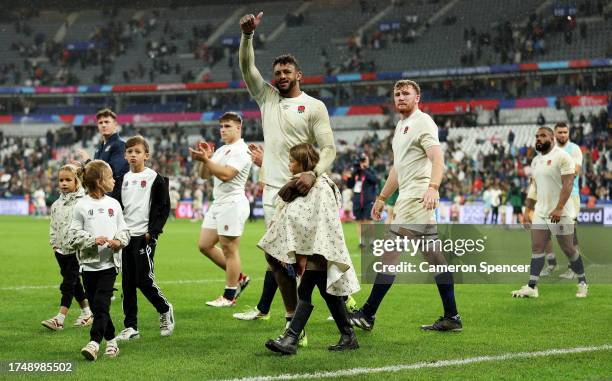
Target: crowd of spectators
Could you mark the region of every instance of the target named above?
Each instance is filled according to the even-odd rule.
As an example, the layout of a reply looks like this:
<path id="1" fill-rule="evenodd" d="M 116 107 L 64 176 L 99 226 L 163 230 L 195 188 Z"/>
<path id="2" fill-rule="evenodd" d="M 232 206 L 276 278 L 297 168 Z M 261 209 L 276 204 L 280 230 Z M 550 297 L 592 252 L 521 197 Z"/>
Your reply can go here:
<path id="1" fill-rule="evenodd" d="M 44 138 L 21 138 L 0 136 L 0 197 L 25 196 L 33 201 L 38 198 L 38 207 L 32 210 L 42 211 L 40 200 L 44 199 L 47 206 L 58 196 L 55 178 L 60 165 L 72 158 L 75 143 L 91 149 L 96 135 L 95 127 L 75 129 L 69 127 L 54 133 L 49 132 Z M 446 171 L 440 194 L 442 199 L 462 203 L 481 200 L 484 192 L 492 186 L 502 191 L 502 204 L 509 200 L 510 194 L 520 194 L 523 199 L 526 193 L 531 161 L 536 154 L 532 146 L 518 146 L 514 144 L 514 134 L 510 131 L 506 144 L 500 140 L 493 145 L 493 151 L 488 153 L 463 151 L 459 140 L 451 140 L 441 137 L 445 155 Z M 126 125 L 121 134 L 126 137 L 139 133 L 147 136 L 152 146 L 151 167 L 171 179 L 171 187 L 181 198 L 200 203 L 210 200 L 212 190 L 210 183 L 194 176 L 193 165 L 188 153 L 188 137 L 183 129 L 173 126 L 156 130 L 151 129 L 143 130 Z M 592 205 L 598 200 L 610 201 L 610 187 L 612 179 L 612 151 L 609 146 L 607 132 L 600 130 L 587 134 L 577 125 L 570 130 L 571 139 L 581 147 L 584 156 L 583 169 L 580 178 L 580 192 L 583 202 Z M 369 166 L 380 180 L 385 179 L 392 159 L 391 146 L 391 137 L 379 138 L 376 131 L 371 131 L 362 140 L 351 144 L 340 141 L 331 176 L 346 196 L 350 198 L 350 192 L 344 192 L 357 162 L 365 156 L 369 157 Z M 245 141 L 262 141 L 261 130 L 256 123 L 247 121 L 244 132 Z M 255 172 L 248 184 L 249 197 L 253 202 L 261 193 Z M 220 144 L 215 128 L 203 127 L 200 132 L 202 138 Z"/>
<path id="2" fill-rule="evenodd" d="M 527 190 L 528 180 L 531 173 L 530 164 L 536 152 L 533 146 L 517 146 L 511 143 L 507 144 L 494 144 L 494 150 L 486 155 L 481 152 L 466 152 L 461 149 L 460 141 L 446 140 L 442 142 L 444 148 L 446 169 L 444 180 L 440 190 L 442 200 L 466 202 L 482 200 L 483 192 L 492 185 L 502 190 L 502 202 L 505 203 L 511 191 L 517 191 L 524 196 Z M 607 132 L 601 131 L 584 135 L 580 127 L 572 127 L 570 133 L 571 139 L 580 146 L 583 152 L 583 168 L 580 178 L 580 192 L 583 203 L 593 203 L 597 200 L 605 201 L 610 200 L 610 187 L 612 183 L 612 151 L 609 145 Z M 337 159 L 334 165 L 334 173 L 341 174 L 342 178 L 350 177 L 350 166 L 361 152 L 370 157 L 372 167 L 380 178 L 385 178 L 392 159 L 391 152 L 391 136 L 380 140 L 375 132 L 346 150 Z M 513 134 L 509 133 L 508 142 L 514 142 Z"/>
<path id="3" fill-rule="evenodd" d="M 513 23 L 507 20 L 503 20 L 489 28 L 479 31 L 473 26 L 464 28 L 463 35 L 464 47 L 460 62 L 464 66 L 499 64 L 517 64 L 536 60 L 547 53 L 547 45 L 546 41 L 555 35 L 563 35 L 566 45 L 573 45 L 576 41 L 575 33 L 579 35 L 580 40 L 586 40 L 588 36 L 588 24 L 584 22 L 579 22 L 580 18 L 598 15 L 603 15 L 605 1 L 582 0 L 578 5 L 576 14 L 556 13 L 555 12 L 538 14 L 532 13 L 525 24 Z"/>

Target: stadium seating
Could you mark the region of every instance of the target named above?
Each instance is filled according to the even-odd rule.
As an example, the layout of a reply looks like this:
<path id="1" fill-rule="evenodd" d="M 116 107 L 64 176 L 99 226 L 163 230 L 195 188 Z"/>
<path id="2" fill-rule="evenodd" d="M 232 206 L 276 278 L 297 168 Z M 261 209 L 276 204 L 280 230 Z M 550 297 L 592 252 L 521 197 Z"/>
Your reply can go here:
<path id="1" fill-rule="evenodd" d="M 257 52 L 258 66 L 265 67 L 277 55 L 291 51 L 301 61 L 305 75 L 325 74 L 324 61 L 329 61 L 329 70 L 337 71 L 351 59 L 353 52 L 349 48 L 348 40 L 365 27 L 361 49 L 362 61 L 375 61 L 377 71 L 390 71 L 454 67 L 461 66 L 461 57 L 465 52 L 464 29 L 475 25 L 477 33 L 489 31 L 493 37 L 493 28 L 500 23 L 507 21 L 519 26 L 526 25 L 529 15 L 538 9 L 542 18 L 550 25 L 554 2 L 544 3 L 537 0 L 440 0 L 436 1 L 408 0 L 397 1 L 383 0 L 366 1 L 368 11 L 361 10 L 360 2 L 348 0 L 334 0 L 322 2 L 303 2 L 295 0 L 285 2 L 265 2 L 257 4 L 257 10 L 239 4 L 198 6 L 186 8 L 151 8 L 147 9 L 119 8 L 115 16 L 103 15 L 102 10 L 86 9 L 73 13 L 74 23 L 68 23 L 65 35 L 59 32 L 69 14 L 46 10 L 26 22 L 33 29 L 30 37 L 8 33 L 0 33 L 0 48 L 5 52 L 0 59 L 0 65 L 13 63 L 21 68 L 23 60 L 18 51 L 9 49 L 14 42 L 21 42 L 28 46 L 32 44 L 36 35 L 44 36 L 44 41 L 51 41 L 57 34 L 62 44 L 87 41 L 98 27 L 107 27 L 109 22 L 120 23 L 124 28 L 123 37 L 130 40 L 124 53 L 113 57 L 104 83 L 125 83 L 124 73 L 142 65 L 144 75 L 129 75 L 129 83 L 174 83 L 183 81 L 185 73 L 190 72 L 197 81 L 207 72 L 209 80 L 220 81 L 239 79 L 236 46 L 222 44 L 225 38 L 235 41 L 240 35 L 237 23 L 240 14 L 265 10 L 264 20 L 257 33 L 264 36 Z M 612 20 L 596 15 L 578 19 L 578 23 L 587 25 L 587 39 L 581 38 L 577 27 L 571 44 L 566 44 L 564 33 L 548 30 L 544 36 L 546 48 L 544 54 L 536 56 L 538 60 L 579 59 L 605 57 L 611 53 Z M 375 50 L 370 47 L 370 37 L 383 24 L 398 22 L 406 29 L 405 16 L 417 16 L 418 20 L 414 26 L 418 34 L 414 42 L 408 43 L 388 41 L 387 47 Z M 146 42 L 163 40 L 177 48 L 176 53 L 162 57 L 171 70 L 163 74 L 158 70 L 150 77 L 153 61 L 147 54 Z M 91 84 L 99 80 L 102 69 L 100 65 L 88 65 L 83 68 L 78 64 L 69 68 L 82 84 Z M 208 42 L 211 49 L 220 50 L 221 57 L 209 62 L 195 57 L 188 43 L 191 39 L 192 44 Z M 499 63 L 497 56 L 490 47 L 485 47 L 479 65 Z M 209 25 L 214 36 L 208 41 L 193 36 L 193 28 L 202 28 Z M 40 56 L 39 65 L 55 77 L 61 67 Z M 301 24 L 288 27 L 285 23 L 288 13 L 300 12 L 304 18 Z M 14 31 L 14 25 L 4 22 L 0 27 L 5 32 Z M 560 93 L 550 88 L 540 93 L 534 92 L 534 96 Z M 131 21 L 140 27 L 135 30 L 126 26 Z M 21 85 L 28 76 L 24 72 L 20 79 Z M 562 93 L 570 92 L 571 88 L 559 88 Z M 172 33 L 165 33 L 166 23 Z M 155 19 L 154 27 L 147 27 Z M 61 83 L 58 78 L 51 83 Z M 267 78 L 269 72 L 262 70 Z"/>
<path id="2" fill-rule="evenodd" d="M 449 129 L 448 139 L 458 142 L 460 149 L 475 159 L 479 153 L 488 154 L 494 151 L 494 145 L 503 146 L 509 150 L 508 136 L 511 130 L 515 135 L 513 147 L 534 146 L 534 137 L 538 126 L 534 124 L 520 124 L 518 125 L 483 126 L 475 127 L 457 127 Z M 589 123 L 584 125 L 585 133 L 590 132 L 591 128 Z"/>
<path id="3" fill-rule="evenodd" d="M 535 108 L 527 108 L 518 110 L 514 109 L 502 109 L 500 112 L 500 123 L 505 124 L 509 124 L 532 123 L 537 120 L 539 115 L 543 115 L 547 123 L 553 123 L 567 120 L 567 115 L 565 111 L 549 107 L 537 107 Z"/>

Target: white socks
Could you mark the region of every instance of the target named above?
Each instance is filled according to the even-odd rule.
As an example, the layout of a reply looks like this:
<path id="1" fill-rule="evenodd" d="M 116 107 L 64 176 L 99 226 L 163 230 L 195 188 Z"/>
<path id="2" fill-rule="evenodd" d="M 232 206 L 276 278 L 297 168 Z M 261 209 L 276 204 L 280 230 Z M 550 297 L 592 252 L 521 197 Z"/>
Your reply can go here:
<path id="1" fill-rule="evenodd" d="M 63 313 L 58 313 L 56 317 L 57 320 L 62 324 L 63 324 L 65 319 L 66 315 L 62 314 Z"/>

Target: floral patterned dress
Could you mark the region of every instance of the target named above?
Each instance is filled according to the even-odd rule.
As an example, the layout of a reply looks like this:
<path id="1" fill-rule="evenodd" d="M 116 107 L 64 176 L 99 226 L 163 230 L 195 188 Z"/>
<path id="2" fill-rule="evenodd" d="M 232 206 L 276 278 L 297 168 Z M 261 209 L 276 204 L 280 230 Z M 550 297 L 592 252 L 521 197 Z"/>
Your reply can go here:
<path id="1" fill-rule="evenodd" d="M 339 209 L 341 205 L 341 199 L 339 190 L 333 182 L 326 174 L 319 176 L 306 197 L 299 197 L 290 203 L 286 203 L 278 197 L 276 214 L 264 237 L 258 242 L 258 247 L 283 263 L 295 264 L 295 253 L 308 256 L 317 254 L 323 256 L 327 261 L 327 292 L 332 295 L 341 296 L 353 294 L 360 289 L 358 279 L 346 245 L 339 215 Z"/>

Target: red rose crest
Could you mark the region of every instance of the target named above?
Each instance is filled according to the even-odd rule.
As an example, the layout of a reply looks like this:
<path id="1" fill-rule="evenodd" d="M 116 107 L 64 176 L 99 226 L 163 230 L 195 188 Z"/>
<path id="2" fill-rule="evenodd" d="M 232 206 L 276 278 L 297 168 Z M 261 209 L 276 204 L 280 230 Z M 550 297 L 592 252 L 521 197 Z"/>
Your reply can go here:
<path id="1" fill-rule="evenodd" d="M 305 106 L 301 105 L 299 106 L 298 107 L 298 113 L 304 113 L 305 109 Z"/>
<path id="2" fill-rule="evenodd" d="M 146 184 L 146 180 L 142 180 L 140 184 L 142 188 L 145 188 L 147 183 Z"/>
<path id="3" fill-rule="evenodd" d="M 552 160 L 548 160 L 547 163 L 548 166 L 550 166 L 552 162 Z"/>
<path id="4" fill-rule="evenodd" d="M 114 215 L 114 211 L 111 207 L 110 209 L 109 207 L 108 212 L 109 217 L 113 217 Z"/>

